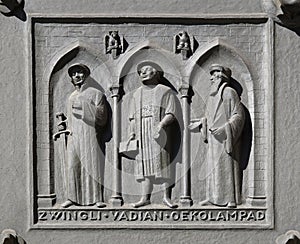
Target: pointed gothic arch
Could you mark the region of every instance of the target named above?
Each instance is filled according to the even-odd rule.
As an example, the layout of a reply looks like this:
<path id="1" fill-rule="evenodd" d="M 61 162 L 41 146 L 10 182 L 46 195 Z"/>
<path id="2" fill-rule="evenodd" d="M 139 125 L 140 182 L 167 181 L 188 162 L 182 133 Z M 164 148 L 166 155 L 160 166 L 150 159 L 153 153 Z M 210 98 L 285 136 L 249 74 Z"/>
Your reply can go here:
<path id="1" fill-rule="evenodd" d="M 135 46 L 124 55 L 118 64 L 118 81 L 121 83 L 125 76 L 129 74 L 136 74 L 136 68 L 137 64 L 143 61 L 149 60 L 158 63 L 162 68 L 164 72 L 164 77 L 166 77 L 177 90 L 181 84 L 182 79 L 182 75 L 180 71 L 180 65 L 175 61 L 174 54 L 166 50 L 159 47 L 159 45 L 152 41 L 148 40 L 140 43 Z"/>

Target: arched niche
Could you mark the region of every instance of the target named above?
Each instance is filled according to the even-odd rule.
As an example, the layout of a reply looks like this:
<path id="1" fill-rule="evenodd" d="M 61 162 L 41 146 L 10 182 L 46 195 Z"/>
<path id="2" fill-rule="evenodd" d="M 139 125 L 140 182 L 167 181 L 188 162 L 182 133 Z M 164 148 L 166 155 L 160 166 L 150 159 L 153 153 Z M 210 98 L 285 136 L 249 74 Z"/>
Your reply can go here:
<path id="1" fill-rule="evenodd" d="M 137 74 L 137 70 L 136 68 L 139 63 L 147 60 L 152 61 L 160 65 L 164 72 L 164 76 L 171 84 L 177 91 L 180 86 L 182 79 L 182 75 L 180 72 L 180 68 L 179 64 L 175 60 L 175 55 L 167 50 L 161 48 L 155 43 L 151 41 L 147 40 L 137 45 L 130 50 L 123 56 L 121 60 L 118 64 L 118 81 L 122 84 L 125 93 L 136 89 L 140 85 Z"/>
<path id="2" fill-rule="evenodd" d="M 55 116 L 56 113 L 61 112 L 67 114 L 66 108 L 67 100 L 70 95 L 74 90 L 71 80 L 68 74 L 68 67 L 75 63 L 82 63 L 86 65 L 90 68 L 91 73 L 86 81 L 93 87 L 105 93 L 107 98 L 109 95 L 109 88 L 112 83 L 112 77 L 109 69 L 103 60 L 102 55 L 99 51 L 93 49 L 84 43 L 77 41 L 59 50 L 47 64 L 43 77 L 42 83 L 36 85 L 43 104 L 37 102 L 37 110 L 42 112 L 39 117 L 41 122 L 46 125 L 42 125 L 45 129 L 48 125 L 49 131 L 42 132 L 47 134 L 49 146 L 49 154 L 50 162 L 47 174 L 55 190 L 57 201 L 59 202 L 63 201 L 65 192 L 63 182 L 63 174 L 64 168 L 62 164 L 61 156 L 62 150 L 58 147 L 60 147 L 59 143 L 53 143 L 52 136 L 57 130 L 57 125 L 58 121 Z M 105 137 L 109 138 L 111 133 L 110 125 L 109 127 L 108 125 Z M 111 111 L 110 106 L 110 101 L 108 100 L 109 111 Z"/>
<path id="3" fill-rule="evenodd" d="M 255 84 L 253 77 L 256 77 L 255 71 L 252 68 L 249 61 L 243 56 L 241 52 L 229 44 L 224 41 L 220 39 L 216 39 L 199 49 L 193 56 L 186 67 L 185 71 L 189 80 L 189 82 L 194 89 L 195 94 L 198 93 L 198 96 L 201 96 L 202 100 L 206 101 L 207 96 L 210 83 L 210 78 L 209 69 L 210 65 L 215 63 L 229 67 L 232 71 L 232 76 L 236 81 L 240 83 L 243 89 L 242 96 L 241 94 L 242 101 L 247 107 L 253 116 L 254 102 L 254 94 L 253 92 Z"/>
<path id="4" fill-rule="evenodd" d="M 191 100 L 190 113 L 191 122 L 205 116 L 206 104 L 209 95 L 210 85 L 210 76 L 209 69 L 212 64 L 219 64 L 228 67 L 232 70 L 232 77 L 242 88 L 241 99 L 244 105 L 248 108 L 252 123 L 252 131 L 254 127 L 254 88 L 255 82 L 253 78 L 256 76 L 255 71 L 251 70 L 250 62 L 234 47 L 222 40 L 216 39 L 198 50 L 189 61 L 189 63 L 186 67 L 185 72 L 188 81 L 193 91 L 193 95 Z M 205 195 L 206 163 L 206 145 L 202 142 L 199 134 L 191 133 L 191 155 L 192 171 L 194 175 L 193 179 L 192 186 L 197 186 L 197 188 L 192 189 L 192 194 L 196 195 L 193 200 L 204 200 Z M 248 172 L 244 174 L 244 183 L 243 185 L 244 199 L 248 193 L 249 182 L 248 181 Z M 253 148 L 252 148 L 250 160 L 253 160 Z"/>
<path id="5" fill-rule="evenodd" d="M 128 114 L 132 96 L 136 89 L 142 86 L 137 73 L 137 65 L 144 61 L 151 61 L 157 63 L 162 69 L 164 73 L 163 83 L 173 89 L 177 96 L 178 114 L 177 112 L 178 130 L 179 136 L 174 141 L 174 145 L 178 144 L 176 155 L 173 159 L 172 164 L 176 167 L 178 162 L 181 160 L 180 149 L 182 126 L 182 113 L 180 103 L 180 95 L 178 91 L 182 82 L 182 76 L 180 72 L 179 65 L 173 60 L 174 54 L 171 53 L 159 47 L 154 43 L 150 41 L 145 41 L 132 48 L 128 53 L 124 55 L 118 64 L 118 80 L 123 89 L 123 93 L 120 102 L 121 140 L 121 141 L 127 141 L 129 133 L 129 119 Z M 133 176 L 134 169 L 134 162 L 125 158 L 122 158 L 122 191 L 125 202 L 136 202 L 139 198 L 140 185 Z M 162 198 L 161 194 L 160 185 L 156 185 L 153 191 L 153 196 L 152 201 L 155 203 L 160 203 Z M 175 196 L 179 197 L 180 185 L 176 183 L 174 195 Z M 179 170 L 175 169 L 178 175 Z"/>

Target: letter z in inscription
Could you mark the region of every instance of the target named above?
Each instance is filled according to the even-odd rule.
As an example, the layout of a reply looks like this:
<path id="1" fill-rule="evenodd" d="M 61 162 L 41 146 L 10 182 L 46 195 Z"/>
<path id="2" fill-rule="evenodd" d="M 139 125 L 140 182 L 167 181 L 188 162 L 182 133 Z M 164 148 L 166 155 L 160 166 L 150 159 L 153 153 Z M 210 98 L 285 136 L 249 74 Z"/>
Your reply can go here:
<path id="1" fill-rule="evenodd" d="M 45 221 L 47 220 L 47 212 L 43 211 L 40 211 L 39 214 L 38 220 Z"/>

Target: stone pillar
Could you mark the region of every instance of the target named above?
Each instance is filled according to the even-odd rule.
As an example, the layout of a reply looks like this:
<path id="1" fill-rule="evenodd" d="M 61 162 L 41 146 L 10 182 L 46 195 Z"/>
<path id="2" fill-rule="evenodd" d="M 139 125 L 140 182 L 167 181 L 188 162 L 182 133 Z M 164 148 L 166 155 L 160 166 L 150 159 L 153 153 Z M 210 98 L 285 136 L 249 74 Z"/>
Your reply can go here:
<path id="1" fill-rule="evenodd" d="M 182 152 L 182 174 L 181 179 L 182 191 L 180 199 L 180 203 L 182 207 L 190 207 L 193 203 L 191 196 L 191 182 L 190 159 L 190 135 L 188 126 L 190 121 L 189 114 L 189 85 L 185 84 L 181 86 L 179 90 L 181 94 L 181 99 L 183 118 L 183 129 Z"/>
<path id="2" fill-rule="evenodd" d="M 121 171 L 119 159 L 119 144 L 120 140 L 119 135 L 120 135 L 119 130 L 119 108 L 118 104 L 119 96 L 119 91 L 120 87 L 116 85 L 117 86 L 114 86 L 110 87 L 111 95 L 113 102 L 112 121 L 113 127 L 112 125 L 113 145 L 113 165 L 112 180 L 113 184 L 112 191 L 112 195 L 110 201 L 111 205 L 115 207 L 122 206 L 123 204 L 123 199 L 121 193 Z"/>
<path id="3" fill-rule="evenodd" d="M 266 206 L 266 185 L 265 187 L 266 182 L 265 177 L 266 173 L 264 169 L 260 168 L 264 168 L 263 163 L 264 162 L 256 161 L 258 162 L 253 162 L 253 165 L 249 165 L 248 179 L 249 185 L 249 189 L 248 196 L 246 200 L 247 204 L 248 204 L 252 206 Z"/>
<path id="4" fill-rule="evenodd" d="M 49 82 L 43 82 L 39 88 L 39 92 L 36 99 L 36 130 L 37 136 L 35 144 L 36 150 L 36 157 L 34 160 L 34 167 L 36 168 L 37 178 L 36 184 L 37 198 L 37 204 L 39 208 L 48 207 L 52 207 L 56 202 L 56 197 L 54 183 L 54 165 L 52 161 L 51 163 L 53 152 L 51 149 L 51 144 L 53 146 L 53 140 L 50 136 L 50 132 L 45 128 L 49 128 L 50 123 L 49 112 L 49 98 L 52 94 L 49 94 Z"/>

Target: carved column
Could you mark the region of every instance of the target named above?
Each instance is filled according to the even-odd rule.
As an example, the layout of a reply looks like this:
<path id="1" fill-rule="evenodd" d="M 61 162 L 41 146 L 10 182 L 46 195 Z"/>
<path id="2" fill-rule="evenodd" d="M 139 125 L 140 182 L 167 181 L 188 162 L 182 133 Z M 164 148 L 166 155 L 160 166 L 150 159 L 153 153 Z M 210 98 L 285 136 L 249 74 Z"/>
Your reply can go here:
<path id="1" fill-rule="evenodd" d="M 36 171 L 37 181 L 34 183 L 36 184 L 37 204 L 39 208 L 50 207 L 54 206 L 56 202 L 55 186 L 54 179 L 54 165 L 52 161 L 53 154 L 54 153 L 50 151 L 53 149 L 53 140 L 50 135 L 50 131 L 47 131 L 46 128 L 49 128 L 50 123 L 49 110 L 49 97 L 51 96 L 49 93 L 49 81 L 42 82 L 37 88 L 38 92 L 36 99 L 36 114 L 40 116 L 36 116 L 36 131 L 37 135 L 36 142 L 34 145 L 36 148 L 36 160 L 34 164 L 34 167 Z"/>
<path id="2" fill-rule="evenodd" d="M 111 87 L 110 86 L 111 96 L 113 100 L 112 129 L 113 139 L 113 166 L 112 183 L 113 181 L 112 190 L 112 195 L 110 201 L 110 203 L 115 207 L 124 205 L 123 204 L 123 199 L 121 193 L 121 171 L 119 159 L 119 144 L 120 140 L 119 135 L 119 110 L 118 106 L 119 96 L 119 89 L 120 87 L 116 85 Z"/>
<path id="3" fill-rule="evenodd" d="M 188 127 L 190 118 L 189 117 L 189 84 L 185 84 L 181 86 L 179 90 L 181 94 L 181 99 L 183 118 L 183 131 L 182 154 L 182 174 L 181 178 L 182 184 L 182 194 L 180 198 L 180 203 L 182 207 L 188 207 L 192 205 L 193 203 L 191 196 L 191 183 L 190 160 L 190 138 L 189 129 Z"/>

